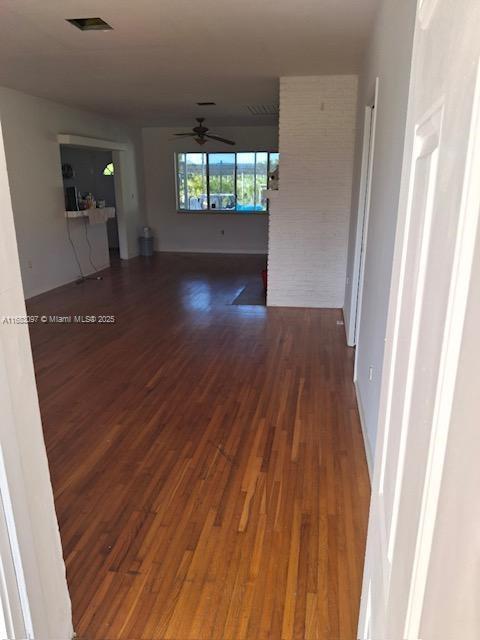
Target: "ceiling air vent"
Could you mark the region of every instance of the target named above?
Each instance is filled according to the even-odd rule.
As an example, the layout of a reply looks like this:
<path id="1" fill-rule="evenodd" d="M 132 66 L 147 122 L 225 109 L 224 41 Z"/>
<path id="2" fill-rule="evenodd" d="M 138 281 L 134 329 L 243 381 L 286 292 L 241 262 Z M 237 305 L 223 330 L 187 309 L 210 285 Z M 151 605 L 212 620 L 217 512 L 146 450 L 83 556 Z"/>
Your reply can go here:
<path id="1" fill-rule="evenodd" d="M 102 19 L 98 17 L 91 18 L 83 18 L 67 19 L 65 20 L 82 31 L 98 30 L 101 31 L 111 30 L 112 28 L 109 24 Z"/>
<path id="2" fill-rule="evenodd" d="M 200 106 L 216 106 L 216 103 L 212 101 L 200 101 L 202 102 L 197 102 L 197 105 Z"/>
<path id="3" fill-rule="evenodd" d="M 279 105 L 247 105 L 247 108 L 251 115 L 258 116 L 270 116 L 274 115 L 275 116 L 279 114 Z"/>

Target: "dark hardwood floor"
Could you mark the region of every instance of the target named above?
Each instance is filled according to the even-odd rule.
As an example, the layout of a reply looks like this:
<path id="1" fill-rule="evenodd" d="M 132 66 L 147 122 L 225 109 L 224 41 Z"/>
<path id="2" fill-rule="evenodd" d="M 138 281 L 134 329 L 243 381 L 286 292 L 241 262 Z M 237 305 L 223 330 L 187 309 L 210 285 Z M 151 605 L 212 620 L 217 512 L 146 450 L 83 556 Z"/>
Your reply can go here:
<path id="1" fill-rule="evenodd" d="M 354 640 L 356 631 L 370 488 L 352 382 L 352 352 L 346 346 L 340 311 L 253 307 L 230 305 L 245 285 L 255 279 L 265 262 L 257 256 L 157 255 L 151 259 L 134 259 L 105 271 L 103 280 L 69 285 L 29 301 L 29 311 L 43 315 L 116 315 L 115 324 L 45 323 L 30 326 L 43 423 L 77 633 L 81 639 L 258 640 Z"/>

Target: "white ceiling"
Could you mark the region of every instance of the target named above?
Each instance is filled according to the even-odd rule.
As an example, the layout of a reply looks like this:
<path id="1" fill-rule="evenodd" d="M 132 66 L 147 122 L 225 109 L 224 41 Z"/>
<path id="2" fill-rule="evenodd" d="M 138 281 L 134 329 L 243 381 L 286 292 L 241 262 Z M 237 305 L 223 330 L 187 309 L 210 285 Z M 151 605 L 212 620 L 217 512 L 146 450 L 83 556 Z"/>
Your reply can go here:
<path id="1" fill-rule="evenodd" d="M 250 115 L 245 106 L 249 104 L 275 104 L 278 100 L 278 77 L 285 75 L 301 75 L 357 72 L 378 0 L 102 0 L 0 0 L 0 84 L 40 96 L 111 115 L 132 118 L 147 124 L 185 124 L 198 115 L 207 115 L 210 123 L 225 124 L 266 124 L 268 117 Z M 82 32 L 65 22 L 66 18 L 102 17 L 114 28 L 108 32 Z M 202 100 L 214 100 L 218 106 L 200 109 L 195 103 Z"/>

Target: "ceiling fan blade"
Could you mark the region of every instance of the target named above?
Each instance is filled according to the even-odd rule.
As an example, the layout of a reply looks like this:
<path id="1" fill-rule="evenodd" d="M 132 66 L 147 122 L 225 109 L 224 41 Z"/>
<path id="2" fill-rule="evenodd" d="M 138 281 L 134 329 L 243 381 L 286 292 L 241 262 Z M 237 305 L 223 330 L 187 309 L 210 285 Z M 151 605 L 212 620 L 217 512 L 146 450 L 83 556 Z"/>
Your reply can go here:
<path id="1" fill-rule="evenodd" d="M 217 136 L 209 134 L 205 134 L 205 137 L 221 142 L 227 144 L 231 145 L 235 145 L 236 144 L 234 141 Z"/>
<path id="2" fill-rule="evenodd" d="M 193 137 L 197 135 L 198 134 L 191 132 L 193 133 L 176 133 L 173 135 L 178 136 L 184 136 Z"/>

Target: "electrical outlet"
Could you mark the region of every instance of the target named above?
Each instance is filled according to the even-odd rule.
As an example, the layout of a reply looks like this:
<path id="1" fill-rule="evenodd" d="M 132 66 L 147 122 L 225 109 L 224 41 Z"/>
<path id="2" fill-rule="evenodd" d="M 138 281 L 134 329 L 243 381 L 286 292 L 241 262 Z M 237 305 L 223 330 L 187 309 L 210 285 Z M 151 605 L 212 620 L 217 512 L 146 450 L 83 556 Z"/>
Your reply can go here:
<path id="1" fill-rule="evenodd" d="M 373 376 L 374 370 L 373 366 L 370 366 L 369 369 L 369 381 L 371 381 L 373 380 Z"/>

